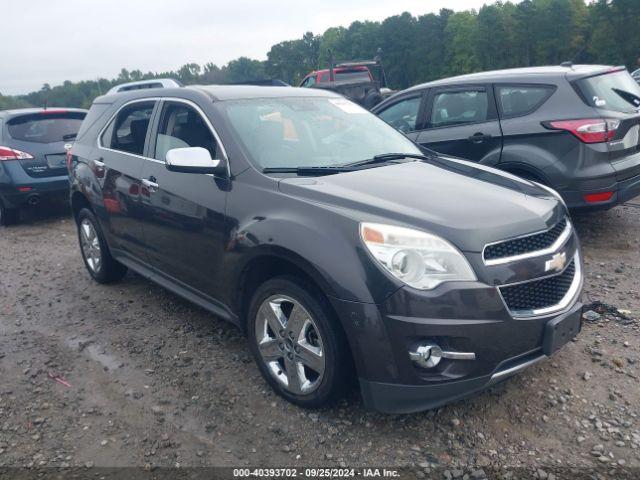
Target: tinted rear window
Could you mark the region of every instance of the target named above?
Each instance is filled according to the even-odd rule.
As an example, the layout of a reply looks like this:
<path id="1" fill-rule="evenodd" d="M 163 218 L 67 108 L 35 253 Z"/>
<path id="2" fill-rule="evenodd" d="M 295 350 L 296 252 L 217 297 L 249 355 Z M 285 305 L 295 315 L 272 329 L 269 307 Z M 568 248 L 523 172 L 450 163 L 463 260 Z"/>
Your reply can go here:
<path id="1" fill-rule="evenodd" d="M 22 141 L 37 143 L 49 143 L 73 140 L 78 132 L 85 116 L 85 112 L 46 112 L 20 116 L 13 118 L 7 122 L 8 133 L 11 138 Z"/>
<path id="2" fill-rule="evenodd" d="M 593 107 L 628 113 L 633 113 L 637 111 L 640 106 L 640 87 L 627 71 L 618 71 L 579 80 L 577 83 L 587 103 Z"/>
<path id="3" fill-rule="evenodd" d="M 554 87 L 542 85 L 538 86 L 534 85 L 526 86 L 513 85 L 509 86 L 498 86 L 497 91 L 498 101 L 501 113 L 503 118 L 520 116 L 525 115 L 534 111 L 544 103 L 554 91 Z"/>

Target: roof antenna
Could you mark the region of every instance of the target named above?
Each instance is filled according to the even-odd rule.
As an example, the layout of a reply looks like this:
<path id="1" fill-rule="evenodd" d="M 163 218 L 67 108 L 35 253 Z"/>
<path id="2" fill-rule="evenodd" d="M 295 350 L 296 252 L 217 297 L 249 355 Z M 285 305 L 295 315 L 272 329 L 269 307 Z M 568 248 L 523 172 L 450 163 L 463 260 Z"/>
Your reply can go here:
<path id="1" fill-rule="evenodd" d="M 573 68 L 573 62 L 571 61 L 565 61 L 560 64 L 561 67 Z"/>
<path id="2" fill-rule="evenodd" d="M 47 99 L 45 98 L 43 102 L 43 110 L 47 110 Z"/>

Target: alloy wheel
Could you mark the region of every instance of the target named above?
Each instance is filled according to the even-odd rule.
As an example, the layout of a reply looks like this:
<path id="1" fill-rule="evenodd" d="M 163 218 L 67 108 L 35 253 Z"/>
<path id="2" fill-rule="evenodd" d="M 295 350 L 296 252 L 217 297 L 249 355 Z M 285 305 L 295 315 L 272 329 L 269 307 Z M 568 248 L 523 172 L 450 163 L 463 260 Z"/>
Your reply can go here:
<path id="1" fill-rule="evenodd" d="M 95 274 L 99 273 L 102 265 L 102 254 L 99 239 L 95 227 L 89 219 L 83 218 L 80 224 L 80 239 L 83 255 L 90 270 Z"/>
<path id="2" fill-rule="evenodd" d="M 289 392 L 296 395 L 306 395 L 317 389 L 321 383 L 324 375 L 326 362 L 322 339 L 319 329 L 313 318 L 303 306 L 296 300 L 290 297 L 282 295 L 273 295 L 265 300 L 259 307 L 255 325 L 258 350 L 271 375 Z"/>

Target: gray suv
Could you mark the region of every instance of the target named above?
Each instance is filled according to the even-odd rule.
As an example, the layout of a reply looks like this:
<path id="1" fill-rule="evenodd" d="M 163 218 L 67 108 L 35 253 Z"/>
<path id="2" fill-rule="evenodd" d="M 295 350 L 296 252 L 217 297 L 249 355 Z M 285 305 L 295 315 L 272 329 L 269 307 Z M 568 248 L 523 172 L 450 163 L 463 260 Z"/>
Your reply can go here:
<path id="1" fill-rule="evenodd" d="M 414 143 L 363 108 L 333 92 L 316 89 L 244 86 L 149 89 L 104 96 L 95 100 L 72 149 L 70 163 L 71 201 L 77 225 L 82 257 L 90 275 L 101 284 L 120 280 L 129 268 L 242 328 L 261 373 L 277 393 L 300 406 L 317 407 L 339 397 L 350 382 L 354 366 L 366 406 L 388 412 L 409 412 L 439 406 L 490 386 L 553 354 L 580 331 L 582 264 L 579 243 L 564 205 L 555 192 L 499 170 L 461 160 L 422 154 Z"/>
<path id="2" fill-rule="evenodd" d="M 419 144 L 441 153 L 460 157 L 499 168 L 558 190 L 570 209 L 607 209 L 628 200 L 640 194 L 640 154 L 639 150 L 640 114 L 640 87 L 623 67 L 575 65 L 552 66 L 485 72 L 445 79 L 416 86 L 395 95 L 374 108 L 373 112 Z"/>

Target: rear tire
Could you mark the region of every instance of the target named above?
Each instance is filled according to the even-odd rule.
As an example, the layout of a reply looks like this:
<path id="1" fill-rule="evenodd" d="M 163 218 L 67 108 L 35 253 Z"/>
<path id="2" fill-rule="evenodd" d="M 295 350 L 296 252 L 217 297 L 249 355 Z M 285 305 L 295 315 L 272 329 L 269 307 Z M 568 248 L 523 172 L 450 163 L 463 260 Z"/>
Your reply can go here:
<path id="1" fill-rule="evenodd" d="M 94 280 L 100 283 L 104 284 L 117 282 L 123 278 L 127 272 L 127 268 L 118 262 L 112 257 L 105 239 L 98 222 L 93 212 L 86 208 L 82 208 L 77 217 L 77 228 L 80 247 L 84 263 L 87 270 Z"/>
<path id="2" fill-rule="evenodd" d="M 18 209 L 12 209 L 6 208 L 0 199 L 0 226 L 8 226 L 13 225 L 18 223 L 20 219 L 20 213 Z"/>
<path id="3" fill-rule="evenodd" d="M 312 285 L 296 277 L 282 276 L 267 281 L 258 288 L 251 301 L 247 316 L 247 323 L 250 348 L 262 375 L 278 395 L 295 404 L 305 408 L 316 408 L 332 403 L 343 396 L 349 384 L 351 369 L 351 360 L 346 338 L 325 297 Z"/>

